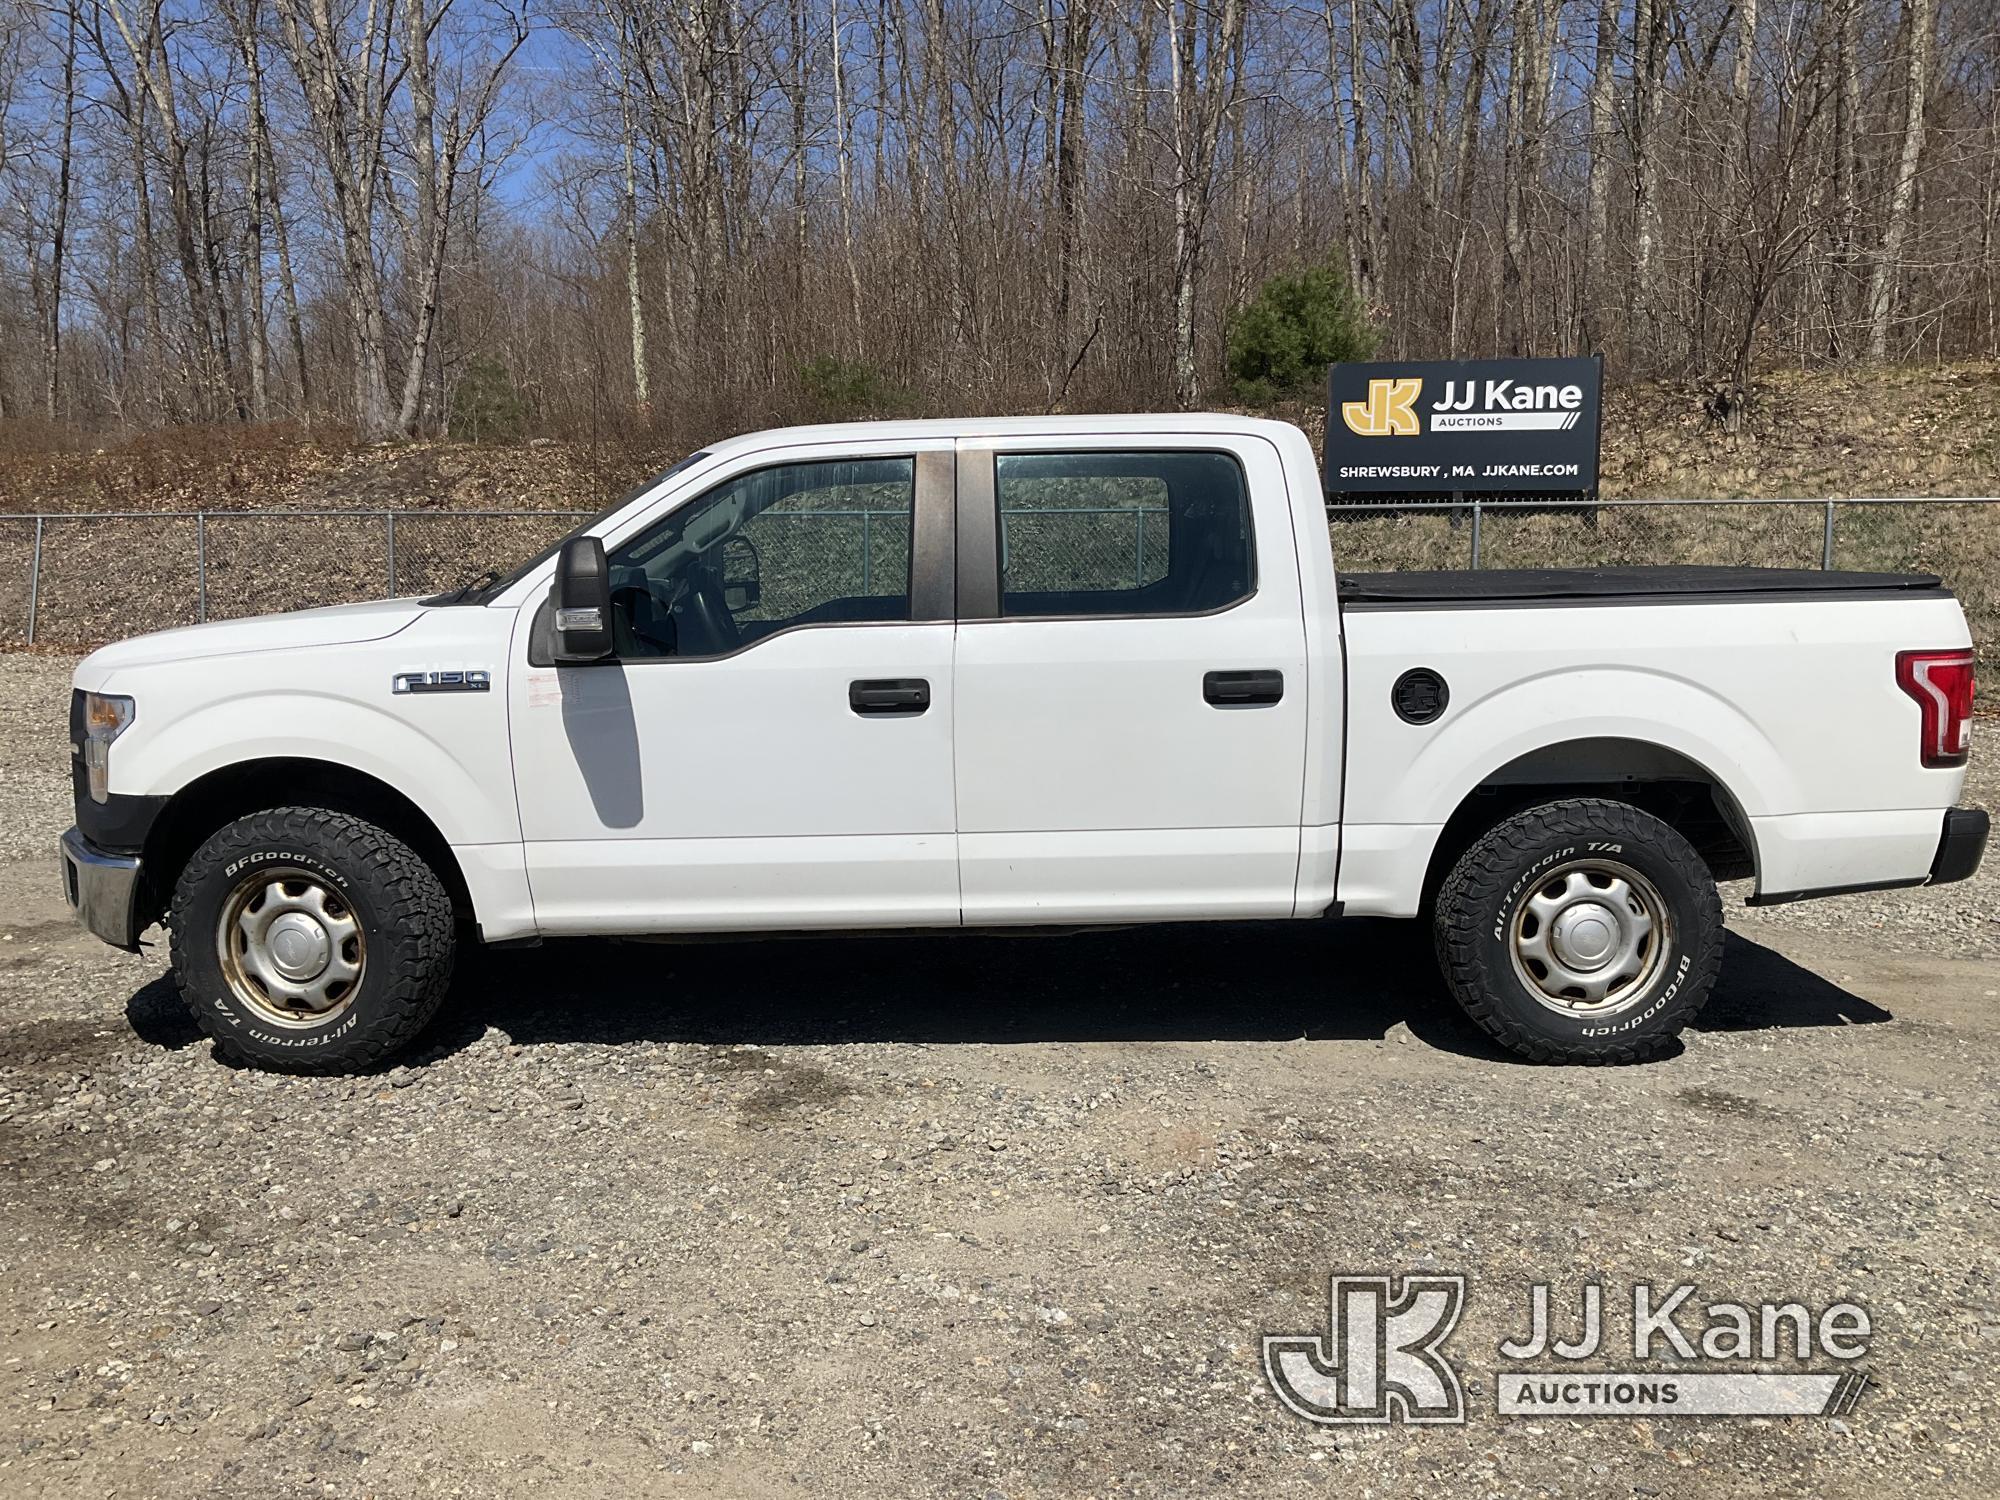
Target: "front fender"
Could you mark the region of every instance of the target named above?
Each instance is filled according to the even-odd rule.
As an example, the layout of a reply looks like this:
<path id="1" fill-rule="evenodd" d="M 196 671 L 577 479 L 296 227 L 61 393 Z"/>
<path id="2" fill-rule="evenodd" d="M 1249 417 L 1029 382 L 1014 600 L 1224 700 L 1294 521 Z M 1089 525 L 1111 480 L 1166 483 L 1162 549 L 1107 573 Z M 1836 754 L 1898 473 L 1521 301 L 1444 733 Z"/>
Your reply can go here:
<path id="1" fill-rule="evenodd" d="M 142 699 L 135 728 L 112 749 L 113 790 L 150 795 L 171 795 L 212 771 L 263 759 L 295 758 L 335 763 L 374 777 L 422 808 L 451 845 L 518 843 L 520 830 L 507 754 L 502 693 L 425 697 L 426 722 L 421 729 L 395 714 L 348 697 L 305 690 L 256 690 L 205 702 L 162 726 L 146 724 L 147 705 Z"/>

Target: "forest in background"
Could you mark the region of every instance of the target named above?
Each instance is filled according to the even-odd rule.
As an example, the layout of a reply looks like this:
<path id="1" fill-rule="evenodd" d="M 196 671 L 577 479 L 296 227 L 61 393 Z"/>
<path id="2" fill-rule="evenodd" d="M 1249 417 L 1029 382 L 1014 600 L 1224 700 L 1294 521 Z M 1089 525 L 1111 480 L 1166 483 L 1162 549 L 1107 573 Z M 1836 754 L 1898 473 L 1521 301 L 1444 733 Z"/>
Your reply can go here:
<path id="1" fill-rule="evenodd" d="M 59 448 L 181 424 L 298 423 L 379 439 L 647 432 L 667 445 L 798 417 L 1184 407 L 1230 400 L 1223 355 L 1231 321 L 1270 278 L 1329 264 L 1346 280 L 1383 353 L 1427 357 L 1603 351 L 1616 375 L 1704 382 L 1717 412 L 1738 411 L 1757 370 L 1991 357 L 2000 347 L 2000 13 L 1988 0 L 580 0 L 0 0 L 0 446 Z"/>

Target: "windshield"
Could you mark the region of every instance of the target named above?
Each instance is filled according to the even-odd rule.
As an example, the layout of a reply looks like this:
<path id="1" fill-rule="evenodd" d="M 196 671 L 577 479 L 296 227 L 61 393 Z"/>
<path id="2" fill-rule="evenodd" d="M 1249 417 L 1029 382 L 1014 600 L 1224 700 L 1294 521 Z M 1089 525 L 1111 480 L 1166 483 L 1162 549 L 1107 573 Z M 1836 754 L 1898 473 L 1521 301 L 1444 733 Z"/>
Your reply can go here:
<path id="1" fill-rule="evenodd" d="M 603 510 L 579 522 L 547 546 L 516 567 L 503 573 L 493 570 L 482 573 L 466 584 L 422 602 L 428 605 L 478 604 L 507 588 L 553 556 L 571 539 L 588 533 L 659 484 L 710 456 L 706 449 L 688 456 L 636 485 Z"/>

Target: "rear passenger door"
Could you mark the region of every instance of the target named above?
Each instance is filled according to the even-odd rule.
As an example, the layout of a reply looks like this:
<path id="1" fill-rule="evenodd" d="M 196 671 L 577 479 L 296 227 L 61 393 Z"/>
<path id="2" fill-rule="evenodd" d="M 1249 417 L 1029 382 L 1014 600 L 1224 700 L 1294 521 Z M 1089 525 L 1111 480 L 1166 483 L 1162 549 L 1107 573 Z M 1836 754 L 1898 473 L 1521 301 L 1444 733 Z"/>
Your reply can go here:
<path id="1" fill-rule="evenodd" d="M 1306 729 L 1306 653 L 1294 538 L 1278 452 L 1260 438 L 1125 438 L 961 441 L 958 453 L 958 613 L 954 755 L 962 904 L 967 925 L 1210 916 L 1291 916 L 1298 866 Z"/>

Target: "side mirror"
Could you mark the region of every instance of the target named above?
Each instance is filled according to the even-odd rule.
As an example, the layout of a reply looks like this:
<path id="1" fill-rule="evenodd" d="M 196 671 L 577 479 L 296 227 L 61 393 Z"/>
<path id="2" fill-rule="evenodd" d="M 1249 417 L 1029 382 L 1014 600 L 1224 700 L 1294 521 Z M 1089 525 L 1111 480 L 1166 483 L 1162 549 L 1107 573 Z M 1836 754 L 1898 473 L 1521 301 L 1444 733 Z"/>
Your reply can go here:
<path id="1" fill-rule="evenodd" d="M 551 594 L 553 607 L 552 658 L 558 664 L 581 664 L 605 659 L 612 651 L 610 580 L 603 542 L 600 538 L 588 536 L 571 539 L 563 545 Z"/>

